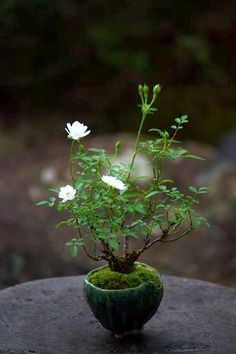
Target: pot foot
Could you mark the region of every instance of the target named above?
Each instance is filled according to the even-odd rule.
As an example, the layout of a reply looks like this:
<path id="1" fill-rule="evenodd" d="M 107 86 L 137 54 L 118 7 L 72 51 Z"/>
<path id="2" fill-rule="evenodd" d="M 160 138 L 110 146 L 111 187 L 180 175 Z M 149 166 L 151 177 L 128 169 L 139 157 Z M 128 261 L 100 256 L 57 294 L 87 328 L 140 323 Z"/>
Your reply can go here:
<path id="1" fill-rule="evenodd" d="M 113 333 L 113 336 L 118 339 L 120 339 L 126 336 L 132 335 L 139 334 L 143 331 L 143 325 L 142 327 L 132 330 L 121 333 Z"/>
<path id="2" fill-rule="evenodd" d="M 113 333 L 113 336 L 118 339 L 119 339 L 123 338 L 125 334 L 124 333 L 120 334 L 116 333 Z"/>

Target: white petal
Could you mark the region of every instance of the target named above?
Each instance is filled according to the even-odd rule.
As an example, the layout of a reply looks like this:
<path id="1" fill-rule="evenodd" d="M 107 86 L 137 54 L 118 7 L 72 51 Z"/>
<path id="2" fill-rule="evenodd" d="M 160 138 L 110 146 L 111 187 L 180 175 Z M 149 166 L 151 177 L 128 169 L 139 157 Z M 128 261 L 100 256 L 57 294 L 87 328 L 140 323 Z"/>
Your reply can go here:
<path id="1" fill-rule="evenodd" d="M 82 123 L 78 122 L 80 121 L 76 121 L 72 123 L 73 124 L 67 123 L 67 128 L 65 128 L 65 129 L 68 134 L 68 138 L 76 140 L 80 140 L 79 139 L 84 137 L 88 135 L 92 131 L 87 131 L 88 127 Z"/>
<path id="2" fill-rule="evenodd" d="M 115 177 L 106 175 L 105 175 L 103 176 L 102 177 L 102 181 L 109 185 L 110 186 L 117 189 L 121 190 L 121 191 L 126 189 L 126 185 L 120 180 Z"/>
<path id="3" fill-rule="evenodd" d="M 84 132 L 82 133 L 87 132 L 85 131 L 89 128 L 85 125 L 82 125 L 81 128 L 81 132 Z"/>
<path id="4" fill-rule="evenodd" d="M 82 125 L 83 127 L 83 124 L 77 121 L 75 121 L 72 125 L 72 129 L 80 129 L 81 127 Z"/>
<path id="5" fill-rule="evenodd" d="M 84 137 L 90 134 L 91 132 L 91 130 L 86 131 L 83 135 L 83 137 Z"/>

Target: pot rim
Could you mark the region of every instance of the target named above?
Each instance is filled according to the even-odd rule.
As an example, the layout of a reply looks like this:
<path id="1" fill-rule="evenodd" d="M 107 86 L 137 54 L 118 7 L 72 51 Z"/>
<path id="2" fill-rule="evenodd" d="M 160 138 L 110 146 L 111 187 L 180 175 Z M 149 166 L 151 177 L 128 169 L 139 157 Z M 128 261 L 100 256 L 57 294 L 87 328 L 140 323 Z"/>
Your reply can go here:
<path id="1" fill-rule="evenodd" d="M 92 287 L 99 290 L 99 291 L 106 292 L 127 292 L 132 291 L 143 288 L 147 283 L 153 283 L 154 285 L 154 282 L 150 280 L 151 281 L 146 281 L 142 283 L 136 287 L 134 287 L 123 289 L 105 289 L 98 287 L 91 283 L 88 279 L 91 274 L 97 271 L 106 267 L 107 267 L 107 265 L 103 265 L 92 270 L 85 276 L 84 281 L 86 283 Z M 162 278 L 161 274 L 153 267 L 150 266 L 142 262 L 135 262 L 135 264 L 139 264 L 143 265 L 148 268 L 155 269 L 155 270 L 160 281 L 160 286 L 156 289 L 163 289 L 163 285 Z"/>

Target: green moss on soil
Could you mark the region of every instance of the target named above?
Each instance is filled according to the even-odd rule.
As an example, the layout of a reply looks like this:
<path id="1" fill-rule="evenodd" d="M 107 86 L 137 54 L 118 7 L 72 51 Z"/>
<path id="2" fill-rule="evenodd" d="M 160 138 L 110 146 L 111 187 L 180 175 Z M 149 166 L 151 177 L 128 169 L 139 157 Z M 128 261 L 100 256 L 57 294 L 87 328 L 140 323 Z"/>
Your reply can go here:
<path id="1" fill-rule="evenodd" d="M 98 287 L 103 289 L 116 290 L 131 288 L 136 287 L 147 281 L 151 281 L 159 287 L 160 287 L 160 281 L 156 271 L 154 268 L 148 267 L 148 268 L 140 264 L 136 264 L 133 272 L 126 274 L 121 273 L 112 271 L 109 267 L 102 268 L 95 272 L 90 275 L 89 280 L 92 284 Z"/>

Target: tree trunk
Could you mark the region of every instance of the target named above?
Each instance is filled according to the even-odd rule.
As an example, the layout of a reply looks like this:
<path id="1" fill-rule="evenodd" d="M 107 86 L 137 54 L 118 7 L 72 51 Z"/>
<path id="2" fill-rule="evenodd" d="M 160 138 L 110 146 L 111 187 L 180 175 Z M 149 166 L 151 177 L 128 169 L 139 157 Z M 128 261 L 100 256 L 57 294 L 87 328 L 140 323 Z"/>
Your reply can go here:
<path id="1" fill-rule="evenodd" d="M 122 273 L 126 274 L 131 273 L 134 269 L 134 264 L 137 259 L 138 259 L 139 255 L 138 253 L 134 251 L 135 252 L 130 253 L 127 257 L 123 257 L 115 256 L 112 257 L 107 260 L 108 262 L 109 268 L 113 271 Z"/>

